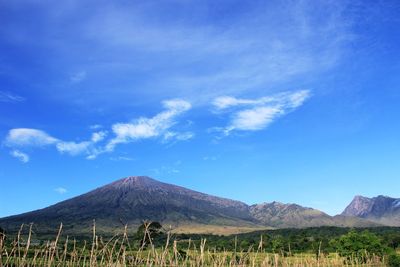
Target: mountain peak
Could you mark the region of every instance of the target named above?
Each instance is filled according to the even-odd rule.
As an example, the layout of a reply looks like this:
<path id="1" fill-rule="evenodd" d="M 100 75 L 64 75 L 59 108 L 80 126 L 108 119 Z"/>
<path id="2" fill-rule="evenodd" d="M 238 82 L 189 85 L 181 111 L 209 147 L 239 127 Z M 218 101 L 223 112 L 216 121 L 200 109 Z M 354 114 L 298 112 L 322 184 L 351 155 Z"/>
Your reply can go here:
<path id="1" fill-rule="evenodd" d="M 108 185 L 106 185 L 106 187 L 110 187 L 122 189 L 123 188 L 145 188 L 154 186 L 162 184 L 162 183 L 154 179 L 147 176 L 130 176 L 118 180 Z"/>
<path id="2" fill-rule="evenodd" d="M 318 210 L 313 209 L 301 206 L 296 204 L 290 203 L 287 204 L 275 201 L 269 203 L 265 202 L 260 204 L 251 205 L 250 210 L 252 216 L 264 224 L 276 227 L 282 227 L 283 224 L 286 227 L 293 227 L 297 228 L 302 227 L 306 227 L 322 225 L 334 225 L 335 222 L 326 214 Z"/>
<path id="3" fill-rule="evenodd" d="M 151 183 L 158 182 L 158 181 L 150 177 L 146 176 L 129 176 L 116 181 L 116 183 L 129 184 L 146 184 Z"/>
<path id="4" fill-rule="evenodd" d="M 364 216 L 371 211 L 373 204 L 373 200 L 370 198 L 359 195 L 356 195 L 351 202 L 345 209 L 342 213 L 342 215 L 349 216 L 353 216 L 362 217 Z"/>
<path id="5" fill-rule="evenodd" d="M 353 199 L 353 200 L 357 200 L 370 199 L 370 198 L 360 195 L 356 195 Z"/>
<path id="6" fill-rule="evenodd" d="M 362 218 L 366 218 L 378 222 L 382 222 L 386 224 L 395 224 L 392 222 L 398 220 L 400 204 L 400 199 L 398 199 L 383 195 L 380 195 L 375 197 L 371 198 L 360 196 L 355 196 L 351 203 L 346 207 L 342 214 L 346 216 L 354 216 Z"/>

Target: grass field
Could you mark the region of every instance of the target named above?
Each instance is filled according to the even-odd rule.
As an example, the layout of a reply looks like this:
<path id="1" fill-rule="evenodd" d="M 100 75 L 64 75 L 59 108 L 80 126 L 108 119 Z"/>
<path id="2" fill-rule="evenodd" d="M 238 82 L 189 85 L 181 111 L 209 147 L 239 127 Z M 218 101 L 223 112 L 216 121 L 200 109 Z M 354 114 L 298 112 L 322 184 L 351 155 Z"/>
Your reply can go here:
<path id="1" fill-rule="evenodd" d="M 121 233 L 105 240 L 101 237 L 96 235 L 96 229 L 94 225 L 91 240 L 76 240 L 62 235 L 62 224 L 53 240 L 38 242 L 32 238 L 32 230 L 23 234 L 23 229 L 14 237 L 0 237 L 0 266 L 136 266 L 386 266 L 386 258 L 373 255 L 366 255 L 366 262 L 360 262 L 355 258 L 348 259 L 341 257 L 336 253 L 327 254 L 320 251 L 316 253 L 268 253 L 261 240 L 258 246 L 251 246 L 244 250 L 235 249 L 228 251 L 218 251 L 207 245 L 207 239 L 201 239 L 199 243 L 191 240 L 175 240 L 172 233 L 166 233 L 167 237 L 165 243 L 159 247 L 153 244 L 150 232 L 146 226 L 144 230 L 142 242 L 135 242 L 128 236 L 126 227 Z M 33 226 L 28 226 L 30 230 Z"/>

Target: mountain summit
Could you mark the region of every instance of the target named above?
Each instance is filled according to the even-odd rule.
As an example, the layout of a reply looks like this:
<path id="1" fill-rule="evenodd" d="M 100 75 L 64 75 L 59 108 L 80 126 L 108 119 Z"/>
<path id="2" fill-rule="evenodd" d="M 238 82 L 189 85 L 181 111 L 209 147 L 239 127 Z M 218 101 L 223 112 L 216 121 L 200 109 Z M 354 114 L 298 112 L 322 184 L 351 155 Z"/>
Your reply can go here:
<path id="1" fill-rule="evenodd" d="M 347 216 L 353 216 L 370 220 L 379 223 L 386 225 L 395 226 L 400 226 L 400 199 L 381 195 L 376 197 L 371 198 L 360 196 L 356 196 L 352 201 L 345 209 L 342 213 L 342 215 Z"/>

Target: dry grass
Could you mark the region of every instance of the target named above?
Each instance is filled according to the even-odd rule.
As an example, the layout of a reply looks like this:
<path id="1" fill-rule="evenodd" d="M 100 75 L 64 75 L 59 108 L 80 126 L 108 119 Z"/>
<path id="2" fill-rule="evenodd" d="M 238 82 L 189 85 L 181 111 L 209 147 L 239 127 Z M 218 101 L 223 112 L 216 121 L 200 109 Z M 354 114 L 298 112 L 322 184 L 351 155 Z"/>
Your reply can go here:
<path id="1" fill-rule="evenodd" d="M 225 235 L 229 235 L 245 233 L 262 230 L 269 230 L 274 229 L 270 227 L 250 226 L 223 226 L 215 225 L 193 224 L 186 224 L 184 225 L 179 225 L 173 228 L 172 232 L 178 234 L 202 234 Z"/>
<path id="2" fill-rule="evenodd" d="M 152 242 L 148 231 L 149 223 L 145 223 L 145 228 L 143 240 L 149 240 L 148 244 L 144 243 L 138 248 L 132 248 L 127 232 L 127 226 L 121 234 L 115 235 L 106 242 L 96 234 L 96 226 L 93 224 L 93 235 L 91 244 L 86 243 L 78 248 L 76 240 L 71 240 L 66 236 L 61 244 L 63 226 L 61 224 L 57 235 L 52 241 L 48 241 L 42 245 L 32 245 L 32 224 L 27 235 L 22 235 L 23 225 L 10 246 L 5 246 L 5 237 L 0 235 L 0 267 L 7 266 L 107 266 L 113 267 L 122 266 L 322 266 L 384 266 L 384 259 L 371 256 L 367 263 L 360 264 L 355 261 L 350 265 L 346 265 L 344 259 L 335 254 L 328 256 L 321 254 L 319 256 L 311 254 L 299 254 L 287 256 L 271 253 L 266 253 L 261 241 L 257 248 L 250 247 L 247 251 L 227 251 L 219 252 L 208 249 L 206 239 L 201 240 L 200 245 L 188 240 L 187 247 L 184 251 L 178 249 L 177 242 L 169 232 L 164 246 L 156 248 Z"/>

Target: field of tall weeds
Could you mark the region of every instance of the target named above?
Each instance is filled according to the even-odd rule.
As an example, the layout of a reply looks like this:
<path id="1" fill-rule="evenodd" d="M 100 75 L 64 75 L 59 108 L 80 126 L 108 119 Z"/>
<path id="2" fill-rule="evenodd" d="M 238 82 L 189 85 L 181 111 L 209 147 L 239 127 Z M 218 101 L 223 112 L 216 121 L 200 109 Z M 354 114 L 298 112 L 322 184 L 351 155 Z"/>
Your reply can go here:
<path id="1" fill-rule="evenodd" d="M 372 255 L 368 255 L 366 262 L 357 262 L 357 258 L 347 259 L 340 257 L 337 253 L 325 254 L 320 252 L 314 253 L 295 254 L 267 253 L 263 246 L 262 239 L 257 247 L 251 246 L 246 250 L 218 251 L 207 246 L 207 239 L 202 239 L 197 243 L 190 240 L 185 240 L 185 247 L 183 250 L 181 240 L 176 240 L 170 232 L 166 232 L 167 238 L 163 245 L 157 246 L 152 242 L 152 238 L 148 228 L 150 224 L 144 223 L 143 239 L 138 246 L 134 246 L 128 234 L 126 225 L 121 233 L 105 240 L 96 234 L 96 226 L 93 224 L 92 236 L 91 240 L 81 241 L 63 235 L 63 225 L 61 224 L 58 230 L 58 234 L 51 240 L 39 243 L 32 239 L 32 225 L 24 226 L 29 228 L 28 232 L 23 235 L 23 225 L 18 233 L 13 237 L 0 234 L 0 267 L 7 266 L 111 266 L 234 266 L 385 266 L 385 258 Z"/>

